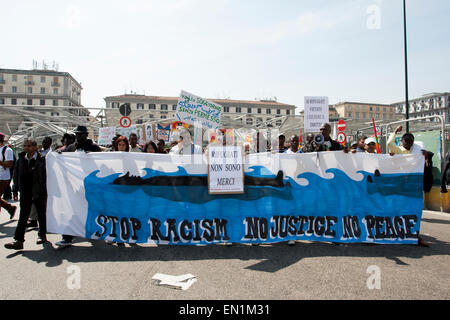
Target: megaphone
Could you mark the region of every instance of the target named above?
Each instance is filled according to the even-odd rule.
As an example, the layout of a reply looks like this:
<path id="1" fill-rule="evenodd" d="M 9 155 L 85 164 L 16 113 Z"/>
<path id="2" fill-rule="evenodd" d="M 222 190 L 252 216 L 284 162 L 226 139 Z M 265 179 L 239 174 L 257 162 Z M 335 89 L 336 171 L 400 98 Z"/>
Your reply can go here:
<path id="1" fill-rule="evenodd" d="M 314 140 L 316 144 L 320 145 L 324 144 L 324 136 L 321 134 L 317 134 L 316 136 L 315 134 Z"/>

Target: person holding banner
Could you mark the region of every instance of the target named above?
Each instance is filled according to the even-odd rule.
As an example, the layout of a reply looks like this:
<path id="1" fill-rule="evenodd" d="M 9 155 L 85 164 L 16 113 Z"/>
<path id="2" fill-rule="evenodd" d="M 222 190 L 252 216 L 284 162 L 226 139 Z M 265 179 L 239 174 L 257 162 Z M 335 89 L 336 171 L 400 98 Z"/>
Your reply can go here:
<path id="1" fill-rule="evenodd" d="M 152 141 L 150 141 L 146 143 L 144 148 L 144 152 L 147 153 L 157 153 L 157 148 L 156 144 Z"/>
<path id="2" fill-rule="evenodd" d="M 142 150 L 138 144 L 137 145 L 138 139 L 137 134 L 135 133 L 131 133 L 129 137 L 129 152 L 142 152 Z"/>
<path id="3" fill-rule="evenodd" d="M 293 154 L 302 152 L 299 149 L 299 137 L 296 135 L 292 135 L 290 139 L 290 145 L 289 149 L 288 149 L 283 153 L 289 154 Z"/>
<path id="4" fill-rule="evenodd" d="M 65 151 L 68 152 L 87 152 L 85 153 L 92 152 L 102 152 L 101 148 L 90 139 L 88 139 L 88 129 L 84 126 L 78 126 L 74 131 L 76 137 L 76 141 L 72 144 L 67 147 Z M 65 247 L 71 245 L 74 237 L 70 235 L 63 235 L 62 240 L 54 244 L 60 247 Z"/>
<path id="5" fill-rule="evenodd" d="M 125 136 L 121 136 L 115 140 L 114 147 L 114 151 L 127 152 L 129 152 L 130 146 L 128 142 L 128 140 Z"/>
<path id="6" fill-rule="evenodd" d="M 39 223 L 39 239 L 36 244 L 43 244 L 47 242 L 46 233 L 46 202 L 47 198 L 46 177 L 46 169 L 45 158 L 39 154 L 36 140 L 29 138 L 24 141 L 24 148 L 25 152 L 20 154 L 15 167 L 14 178 L 18 183 L 20 194 L 20 214 L 14 237 L 15 241 L 4 245 L 6 249 L 22 250 L 25 239 L 25 234 L 27 226 L 27 222 L 31 212 L 31 208 L 34 203 Z"/>

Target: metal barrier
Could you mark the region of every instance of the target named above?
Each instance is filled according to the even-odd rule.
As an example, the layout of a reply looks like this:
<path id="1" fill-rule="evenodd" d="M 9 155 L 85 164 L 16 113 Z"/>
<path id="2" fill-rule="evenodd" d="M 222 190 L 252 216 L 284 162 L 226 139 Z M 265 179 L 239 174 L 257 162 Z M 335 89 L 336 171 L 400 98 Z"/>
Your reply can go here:
<path id="1" fill-rule="evenodd" d="M 420 121 L 428 119 L 436 119 L 436 118 L 440 120 L 441 126 L 440 130 L 441 134 L 441 171 L 442 173 L 444 163 L 444 159 L 446 154 L 445 137 L 445 122 L 443 117 L 439 115 L 432 115 L 434 116 L 429 116 L 411 119 L 405 120 L 407 119 L 401 120 L 382 125 L 385 129 L 384 131 L 386 134 L 386 138 L 389 134 L 389 129 L 392 125 L 397 124 L 401 124 L 407 122 L 413 122 Z M 385 143 L 386 150 L 388 150 L 387 143 L 388 138 L 387 138 Z"/>

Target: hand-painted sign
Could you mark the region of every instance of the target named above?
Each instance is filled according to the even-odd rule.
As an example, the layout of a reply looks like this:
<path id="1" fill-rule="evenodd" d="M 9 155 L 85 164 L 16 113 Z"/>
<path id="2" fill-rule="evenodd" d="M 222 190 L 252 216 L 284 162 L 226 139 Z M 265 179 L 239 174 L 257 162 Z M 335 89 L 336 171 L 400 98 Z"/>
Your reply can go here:
<path id="1" fill-rule="evenodd" d="M 304 120 L 305 132 L 309 132 L 314 133 L 320 132 L 320 128 L 323 123 L 329 123 L 329 112 L 328 97 L 304 97 Z"/>
<path id="2" fill-rule="evenodd" d="M 157 140 L 164 140 L 166 143 L 169 142 L 170 138 L 170 134 L 171 132 L 170 128 L 170 124 L 158 124 L 157 127 Z"/>
<path id="3" fill-rule="evenodd" d="M 103 128 L 99 128 L 98 144 L 103 146 L 110 145 L 112 144 L 112 140 L 114 137 L 116 133 L 116 127 L 107 127 Z"/>
<path id="4" fill-rule="evenodd" d="M 223 242 L 248 243 L 272 243 L 290 240 L 303 240 L 350 243 L 417 244 L 423 207 L 423 177 L 424 155 L 376 155 L 360 153 L 349 155 L 342 152 L 329 152 L 309 154 L 252 154 L 244 158 L 244 194 L 211 195 L 208 191 L 208 165 L 206 157 L 185 161 L 195 157 L 158 154 L 104 152 L 100 153 L 48 153 L 47 158 L 47 230 L 52 233 L 73 235 L 88 238 L 133 243 L 153 243 L 177 245 L 210 244 Z"/>
<path id="5" fill-rule="evenodd" d="M 244 171 L 243 162 L 242 147 L 238 146 L 208 146 L 208 178 L 209 194 L 238 194 L 244 192 Z"/>
<path id="6" fill-rule="evenodd" d="M 177 120 L 188 124 L 195 125 L 198 123 L 204 128 L 209 129 L 216 129 L 219 127 L 222 110 L 221 106 L 215 103 L 182 90 L 181 92 L 177 106 L 176 115 Z"/>

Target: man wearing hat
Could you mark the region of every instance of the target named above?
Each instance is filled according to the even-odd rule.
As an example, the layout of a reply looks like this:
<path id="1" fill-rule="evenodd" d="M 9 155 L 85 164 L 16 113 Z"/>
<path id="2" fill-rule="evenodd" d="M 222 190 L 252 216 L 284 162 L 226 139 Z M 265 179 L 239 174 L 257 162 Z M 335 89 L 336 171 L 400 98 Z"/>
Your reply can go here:
<path id="1" fill-rule="evenodd" d="M 376 141 L 374 137 L 370 137 L 365 140 L 365 152 L 368 153 L 374 154 L 377 153 L 376 148 Z"/>
<path id="2" fill-rule="evenodd" d="M 17 207 L 10 204 L 1 198 L 1 196 L 6 188 L 10 182 L 11 178 L 10 169 L 13 165 L 14 156 L 12 149 L 8 147 L 5 143 L 5 135 L 2 133 L 0 133 L 0 203 L 1 207 L 7 210 L 10 215 L 10 220 L 14 217 Z"/>
<path id="3" fill-rule="evenodd" d="M 101 150 L 99 146 L 94 143 L 91 139 L 88 139 L 88 129 L 84 126 L 78 126 L 74 131 L 74 132 L 76 136 L 76 141 L 72 144 L 67 147 L 66 152 L 84 151 L 87 152 L 100 152 Z"/>
<path id="4" fill-rule="evenodd" d="M 101 152 L 101 148 L 90 139 L 88 139 L 88 129 L 84 126 L 78 126 L 74 131 L 76 137 L 76 141 L 65 149 L 65 152 L 74 152 L 78 151 L 91 152 Z M 74 237 L 70 235 L 63 235 L 63 239 L 55 244 L 60 247 L 64 247 L 70 245 L 72 242 Z"/>

